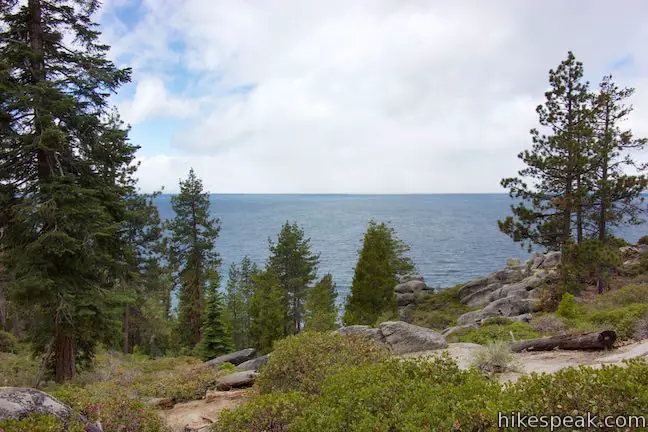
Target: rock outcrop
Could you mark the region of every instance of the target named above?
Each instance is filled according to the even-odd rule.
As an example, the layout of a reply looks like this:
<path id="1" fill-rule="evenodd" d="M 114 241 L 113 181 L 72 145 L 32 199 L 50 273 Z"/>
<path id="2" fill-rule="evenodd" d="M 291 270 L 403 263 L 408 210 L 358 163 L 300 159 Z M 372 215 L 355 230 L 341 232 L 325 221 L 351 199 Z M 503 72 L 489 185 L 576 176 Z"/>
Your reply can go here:
<path id="1" fill-rule="evenodd" d="M 77 420 L 83 423 L 87 432 L 102 432 L 100 425 L 95 425 L 85 418 L 76 415 L 72 409 L 55 398 L 46 393 L 36 389 L 30 388 L 4 387 L 0 387 L 0 420 L 9 419 L 20 420 L 32 413 L 55 416 L 65 424 L 73 420 Z"/>
<path id="2" fill-rule="evenodd" d="M 406 320 L 412 309 L 416 304 L 418 294 L 422 292 L 433 292 L 433 288 L 427 286 L 422 275 L 415 274 L 400 276 L 398 282 L 398 284 L 395 288 L 398 310 L 398 316 L 400 320 Z"/>
<path id="3" fill-rule="evenodd" d="M 545 254 L 535 253 L 521 266 L 517 260 L 509 260 L 505 269 L 466 283 L 458 292 L 460 302 L 468 306 L 482 308 L 467 313 L 458 318 L 457 323 L 459 327 L 478 325 L 485 319 L 495 316 L 502 316 L 520 320 L 529 320 L 528 315 L 538 302 L 540 295 L 540 286 L 545 283 L 551 283 L 557 275 L 556 268 L 560 261 L 561 252 L 549 252 Z"/>
<path id="4" fill-rule="evenodd" d="M 422 351 L 442 349 L 448 347 L 444 336 L 433 330 L 417 326 L 401 321 L 382 322 L 377 328 L 373 328 L 358 325 L 340 328 L 335 332 L 342 335 L 355 334 L 365 336 L 385 345 L 395 354 L 403 354 Z"/>
<path id="5" fill-rule="evenodd" d="M 205 364 L 212 366 L 217 366 L 223 363 L 229 362 L 234 365 L 238 365 L 252 359 L 256 358 L 257 352 L 254 348 L 249 348 L 243 350 L 221 356 L 215 358 L 205 362 Z"/>

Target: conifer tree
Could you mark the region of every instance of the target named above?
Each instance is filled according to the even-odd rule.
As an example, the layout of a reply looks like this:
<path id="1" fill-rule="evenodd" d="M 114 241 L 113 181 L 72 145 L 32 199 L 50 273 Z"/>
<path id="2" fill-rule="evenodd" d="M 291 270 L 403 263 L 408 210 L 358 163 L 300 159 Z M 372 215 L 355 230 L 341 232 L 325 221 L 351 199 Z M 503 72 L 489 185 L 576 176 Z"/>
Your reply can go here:
<path id="1" fill-rule="evenodd" d="M 641 139 L 634 138 L 630 130 L 622 131 L 619 124 L 625 120 L 632 111 L 632 107 L 624 102 L 633 95 L 634 89 L 617 87 L 609 74 L 601 81 L 598 92 L 593 99 L 593 128 L 595 132 L 595 140 L 593 146 L 593 155 L 592 168 L 588 173 L 591 179 L 591 196 L 592 206 L 590 213 L 593 236 L 599 243 L 599 248 L 604 248 L 611 238 L 610 229 L 624 223 L 637 224 L 643 221 L 642 217 L 646 210 L 643 204 L 644 200 L 641 194 L 648 186 L 648 180 L 645 175 L 630 175 L 625 172 L 628 167 L 642 169 L 631 156 L 629 152 L 643 150 L 648 142 L 645 138 Z M 598 259 L 598 283 L 599 293 L 604 291 L 605 280 L 603 276 L 608 270 L 604 265 L 606 260 Z"/>
<path id="2" fill-rule="evenodd" d="M 126 218 L 125 197 L 132 193 L 135 146 L 128 142 L 126 129 L 108 103 L 109 94 L 130 80 L 130 69 L 119 69 L 105 57 L 109 47 L 98 42 L 100 34 L 91 19 L 100 2 L 89 0 L 29 0 L 24 2 L 4 1 L 0 13 L 0 180 L 3 214 L 8 220 L 0 245 L 3 262 L 12 278 L 7 288 L 7 295 L 23 310 L 29 310 L 35 315 L 29 327 L 35 352 L 45 354 L 45 360 L 52 365 L 55 379 L 60 382 L 73 378 L 77 367 L 92 359 L 96 343 L 113 337 L 111 313 L 117 305 L 115 282 L 121 246 L 119 228 Z"/>
<path id="3" fill-rule="evenodd" d="M 234 345 L 237 350 L 248 348 L 250 344 L 249 327 L 250 329 L 250 314 L 249 310 L 252 291 L 252 276 L 258 273 L 258 269 L 255 263 L 253 263 L 247 255 L 241 260 L 240 267 L 233 262 L 230 267 L 228 280 L 226 288 L 226 320 L 227 326 L 232 335 Z"/>
<path id="4" fill-rule="evenodd" d="M 396 235 L 395 230 L 384 223 L 379 224 L 371 220 L 364 236 L 363 246 L 359 253 L 359 258 L 355 268 L 350 295 L 347 299 L 343 321 L 345 325 L 363 324 L 368 325 L 374 324 L 378 318 L 386 313 L 395 314 L 397 306 L 394 288 L 397 284 L 398 276 L 412 272 L 414 268 L 413 262 L 405 255 L 409 249 Z"/>
<path id="5" fill-rule="evenodd" d="M 301 331 L 303 324 L 304 304 L 310 285 L 316 278 L 317 267 L 319 262 L 319 256 L 311 252 L 310 238 L 305 238 L 304 231 L 295 223 L 286 222 L 279 233 L 276 244 L 269 239 L 269 246 L 271 254 L 268 263 L 268 267 L 278 278 L 283 292 L 283 296 L 286 307 L 285 325 L 287 334 L 295 334 Z"/>
<path id="6" fill-rule="evenodd" d="M 306 300 L 305 307 L 305 330 L 324 331 L 334 330 L 337 326 L 338 309 L 336 305 L 337 292 L 336 287 L 331 274 L 326 274 L 310 291 Z"/>
<path id="7" fill-rule="evenodd" d="M 178 297 L 178 323 L 181 339 L 190 350 L 200 341 L 200 331 L 202 324 L 202 307 L 206 288 L 214 281 L 218 279 L 218 270 L 221 261 L 219 255 L 214 249 L 215 242 L 219 235 L 220 227 L 219 219 L 210 217 L 209 192 L 204 192 L 202 182 L 191 168 L 187 180 L 180 180 L 180 193 L 172 197 L 171 204 L 176 216 L 165 224 L 171 235 L 169 249 L 169 263 L 174 275 L 176 288 L 179 292 Z"/>
<path id="8" fill-rule="evenodd" d="M 267 270 L 252 276 L 253 292 L 250 302 L 250 339 L 253 347 L 264 353 L 270 352 L 274 341 L 287 336 L 285 325 L 286 307 L 280 281 L 276 274 L 271 270 Z"/>
<path id="9" fill-rule="evenodd" d="M 204 309 L 203 325 L 201 331 L 201 339 L 196 348 L 197 353 L 202 360 L 206 361 L 218 356 L 229 353 L 232 348 L 232 342 L 231 335 L 226 329 L 223 320 L 223 301 L 221 293 L 218 290 L 219 282 L 217 278 L 210 285 L 206 294 Z"/>

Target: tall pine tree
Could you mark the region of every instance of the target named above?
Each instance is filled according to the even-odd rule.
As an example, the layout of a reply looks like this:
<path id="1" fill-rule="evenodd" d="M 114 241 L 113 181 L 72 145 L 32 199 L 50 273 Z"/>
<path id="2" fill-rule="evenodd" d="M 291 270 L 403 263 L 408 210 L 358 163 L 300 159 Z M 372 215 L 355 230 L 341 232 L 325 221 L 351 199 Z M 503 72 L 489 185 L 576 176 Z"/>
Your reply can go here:
<path id="1" fill-rule="evenodd" d="M 397 303 L 394 289 L 397 284 L 398 276 L 410 273 L 415 269 L 412 262 L 406 255 L 409 249 L 396 235 L 395 230 L 384 223 L 370 221 L 367 231 L 364 236 L 362 248 L 359 252 L 359 258 L 355 268 L 350 295 L 347 299 L 343 319 L 344 325 L 352 325 L 357 324 L 372 325 L 384 314 L 396 314 Z"/>
<path id="2" fill-rule="evenodd" d="M 206 294 L 204 308 L 203 324 L 201 331 L 201 339 L 195 350 L 204 362 L 220 355 L 226 354 L 232 350 L 232 339 L 224 324 L 224 310 L 222 294 L 218 291 L 219 279 L 215 279 L 210 285 Z"/>
<path id="3" fill-rule="evenodd" d="M 285 326 L 287 334 L 295 334 L 302 330 L 303 325 L 304 303 L 311 285 L 315 280 L 320 256 L 311 252 L 310 238 L 305 238 L 304 231 L 295 223 L 286 222 L 279 233 L 276 244 L 269 239 L 270 256 L 267 267 L 278 277 L 286 306 Z"/>
<path id="4" fill-rule="evenodd" d="M 270 269 L 252 276 L 253 293 L 250 299 L 250 325 L 249 329 L 251 345 L 261 352 L 266 353 L 272 350 L 273 342 L 287 336 L 285 325 L 285 303 L 280 281 L 276 274 Z"/>
<path id="5" fill-rule="evenodd" d="M 336 287 L 331 274 L 327 274 L 309 291 L 305 305 L 305 330 L 326 331 L 333 330 L 337 327 L 338 309 L 336 305 L 337 293 Z"/>
<path id="6" fill-rule="evenodd" d="M 180 180 L 180 193 L 172 197 L 171 204 L 176 216 L 165 224 L 171 235 L 169 249 L 169 265 L 173 269 L 179 302 L 178 324 L 181 338 L 189 349 L 193 349 L 200 340 L 200 332 L 202 324 L 202 309 L 205 289 L 214 281 L 219 279 L 218 272 L 221 261 L 219 255 L 214 249 L 215 242 L 219 235 L 220 227 L 219 219 L 210 217 L 210 209 L 209 192 L 204 192 L 202 182 L 191 168 L 187 180 Z"/>
<path id="7" fill-rule="evenodd" d="M 248 256 L 245 256 L 241 262 L 240 267 L 233 263 L 231 264 L 226 287 L 225 308 L 226 323 L 232 335 L 234 346 L 238 350 L 250 347 L 250 336 L 249 332 L 250 326 L 250 300 L 253 292 L 252 277 L 259 272 L 256 263 L 252 262 Z"/>
<path id="8" fill-rule="evenodd" d="M 7 289 L 9 295 L 21 308 L 33 311 L 35 318 L 29 328 L 35 352 L 46 353 L 45 360 L 51 363 L 56 380 L 60 382 L 74 377 L 77 365 L 91 359 L 97 342 L 106 339 L 112 325 L 109 312 L 115 308 L 115 281 L 121 241 L 118 231 L 125 219 L 126 211 L 124 198 L 132 192 L 133 159 L 136 147 L 128 142 L 126 130 L 108 105 L 109 94 L 130 80 L 130 70 L 118 68 L 104 57 L 109 47 L 98 42 L 100 34 L 91 17 L 100 5 L 94 0 L 29 0 L 25 2 L 3 2 L 0 20 L 0 180 L 2 203 L 8 222 L 0 244 L 3 262 L 12 279 Z"/>

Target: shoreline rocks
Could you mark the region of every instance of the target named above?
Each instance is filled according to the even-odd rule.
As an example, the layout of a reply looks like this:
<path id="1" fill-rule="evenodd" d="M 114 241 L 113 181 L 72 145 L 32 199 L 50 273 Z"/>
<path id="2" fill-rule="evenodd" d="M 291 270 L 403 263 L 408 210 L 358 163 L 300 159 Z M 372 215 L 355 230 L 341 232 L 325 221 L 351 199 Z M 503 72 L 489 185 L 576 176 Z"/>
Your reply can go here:
<path id="1" fill-rule="evenodd" d="M 421 351 L 442 349 L 447 347 L 447 343 L 444 336 L 434 330 L 418 326 L 401 321 L 390 321 L 381 323 L 377 328 L 358 325 L 343 327 L 334 332 L 342 335 L 355 334 L 365 336 L 385 345 L 395 354 L 404 354 Z"/>

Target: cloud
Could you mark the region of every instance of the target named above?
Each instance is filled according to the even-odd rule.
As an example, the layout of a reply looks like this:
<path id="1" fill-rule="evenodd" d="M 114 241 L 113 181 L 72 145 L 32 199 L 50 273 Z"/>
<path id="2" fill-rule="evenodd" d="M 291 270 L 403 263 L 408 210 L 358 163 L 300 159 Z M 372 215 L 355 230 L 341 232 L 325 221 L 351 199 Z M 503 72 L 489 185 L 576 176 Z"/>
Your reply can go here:
<path id="1" fill-rule="evenodd" d="M 608 1 L 540 2 L 493 1 L 434 2 L 413 0 L 332 0 L 327 2 L 277 1 L 141 0 L 139 22 L 130 29 L 113 23 L 107 32 L 116 59 L 134 64 L 137 89 L 133 99 L 120 108 L 135 124 L 155 116 L 183 116 L 193 119 L 193 125 L 169 138 L 176 152 L 143 160 L 140 176 L 143 185 L 166 184 L 171 191 L 190 165 L 195 167 L 213 192 L 373 192 L 384 193 L 463 192 L 498 192 L 501 177 L 513 175 L 519 166 L 515 154 L 530 145 L 529 129 L 538 123 L 534 110 L 547 86 L 547 72 L 565 58 L 567 50 L 574 50 L 594 84 L 620 57 L 634 60 L 613 71 L 620 85 L 636 85 L 634 132 L 648 134 L 641 119 L 648 115 L 648 56 L 642 46 L 648 31 L 642 24 L 648 5 L 640 1 L 624 3 L 624 7 L 611 8 Z M 170 93 L 168 83 L 179 76 L 188 77 L 185 88 Z"/>
<path id="2" fill-rule="evenodd" d="M 128 123 L 135 125 L 148 119 L 164 117 L 185 118 L 191 115 L 196 115 L 199 111 L 199 102 L 195 100 L 185 99 L 169 94 L 162 79 L 155 77 L 140 77 L 137 81 L 133 98 L 125 102 L 122 102 L 119 107 L 120 113 Z"/>

